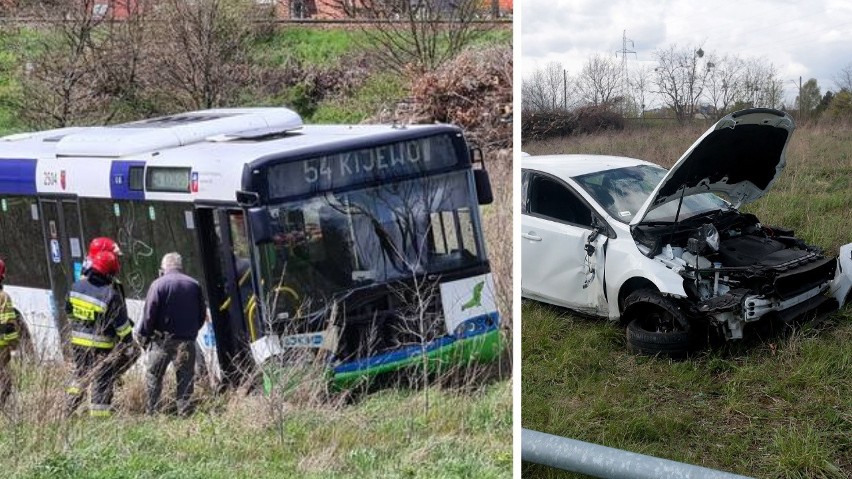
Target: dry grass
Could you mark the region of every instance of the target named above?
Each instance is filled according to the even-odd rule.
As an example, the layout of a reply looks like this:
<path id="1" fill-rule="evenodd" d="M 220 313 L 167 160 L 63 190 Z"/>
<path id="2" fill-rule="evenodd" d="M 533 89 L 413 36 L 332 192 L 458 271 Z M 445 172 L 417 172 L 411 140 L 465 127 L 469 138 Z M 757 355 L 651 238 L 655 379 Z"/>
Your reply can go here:
<path id="1" fill-rule="evenodd" d="M 483 223 L 487 248 L 495 284 L 495 294 L 501 315 L 501 323 L 504 333 L 503 337 L 506 350 L 498 365 L 502 376 L 507 377 L 511 375 L 512 365 L 512 353 L 511 349 L 513 328 L 512 305 L 512 275 L 513 255 L 512 226 L 512 149 L 485 152 L 486 164 L 492 184 L 494 199 L 493 204 L 483 207 Z"/>
<path id="2" fill-rule="evenodd" d="M 269 396 L 235 391 L 220 396 L 198 391 L 199 408 L 189 420 L 166 414 L 155 417 L 143 417 L 137 392 L 143 389 L 141 374 L 130 373 L 125 379 L 116 402 L 117 414 L 110 420 L 99 420 L 80 414 L 68 420 L 62 419 L 62 386 L 67 372 L 61 364 L 39 364 L 15 364 L 16 393 L 0 418 L 0 449 L 16 453 L 3 455 L 0 461 L 4 477 L 294 477 L 452 477 L 456 476 L 507 477 L 511 468 L 511 381 L 480 381 L 476 386 L 464 389 L 435 385 L 418 388 L 385 388 L 366 395 L 332 394 L 325 392 L 319 369 L 313 380 L 301 372 L 298 386 L 281 381 Z M 167 411 L 173 409 L 173 379 L 168 379 L 164 395 Z"/>

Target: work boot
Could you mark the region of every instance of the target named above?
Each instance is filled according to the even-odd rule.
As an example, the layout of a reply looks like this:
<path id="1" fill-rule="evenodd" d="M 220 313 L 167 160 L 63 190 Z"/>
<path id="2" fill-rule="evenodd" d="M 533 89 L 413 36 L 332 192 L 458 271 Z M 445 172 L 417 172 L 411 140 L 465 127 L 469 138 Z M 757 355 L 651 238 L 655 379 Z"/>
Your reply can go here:
<path id="1" fill-rule="evenodd" d="M 193 408 L 192 404 L 190 400 L 177 400 L 177 414 L 179 417 L 186 418 L 191 416 L 193 412 Z"/>

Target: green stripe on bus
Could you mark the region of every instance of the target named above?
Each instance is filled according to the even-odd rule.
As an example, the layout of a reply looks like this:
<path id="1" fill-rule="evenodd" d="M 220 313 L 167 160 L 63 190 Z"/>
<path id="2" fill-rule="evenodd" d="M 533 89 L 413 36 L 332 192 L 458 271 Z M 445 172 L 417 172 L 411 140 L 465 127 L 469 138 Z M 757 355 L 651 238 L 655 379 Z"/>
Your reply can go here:
<path id="1" fill-rule="evenodd" d="M 503 346 L 499 329 L 481 335 L 456 341 L 446 346 L 427 353 L 427 367 L 432 371 L 436 371 L 456 365 L 467 365 L 473 362 L 487 363 L 496 359 L 502 350 Z M 409 366 L 421 365 L 423 361 L 423 355 L 417 355 L 398 361 L 356 371 L 334 374 L 332 386 L 337 389 L 345 389 L 383 373 L 389 372 Z"/>

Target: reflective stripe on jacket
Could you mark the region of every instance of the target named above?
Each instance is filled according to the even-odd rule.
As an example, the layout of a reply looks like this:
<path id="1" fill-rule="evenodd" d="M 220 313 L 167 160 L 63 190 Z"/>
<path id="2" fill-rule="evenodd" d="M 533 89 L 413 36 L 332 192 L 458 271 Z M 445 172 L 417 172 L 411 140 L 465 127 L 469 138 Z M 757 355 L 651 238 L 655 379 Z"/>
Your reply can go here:
<path id="1" fill-rule="evenodd" d="M 91 274 L 87 277 L 83 277 L 72 286 L 66 301 L 66 310 L 71 328 L 71 344 L 82 347 L 102 349 L 112 349 L 118 342 L 129 339 L 132 327 L 127 315 L 124 299 L 106 278 L 96 274 Z"/>
<path id="2" fill-rule="evenodd" d="M 19 334 L 17 326 L 17 315 L 10 297 L 0 288 L 0 348 L 14 344 L 19 338 Z"/>

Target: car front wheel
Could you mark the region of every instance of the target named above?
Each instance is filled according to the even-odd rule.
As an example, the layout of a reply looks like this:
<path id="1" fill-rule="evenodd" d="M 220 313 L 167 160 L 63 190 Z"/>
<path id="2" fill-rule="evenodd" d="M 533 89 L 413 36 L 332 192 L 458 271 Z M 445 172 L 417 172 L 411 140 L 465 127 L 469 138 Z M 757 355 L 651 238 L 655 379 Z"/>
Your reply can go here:
<path id="1" fill-rule="evenodd" d="M 629 349 L 635 353 L 647 355 L 680 358 L 687 356 L 696 346 L 696 342 L 685 313 L 679 305 L 672 299 L 650 290 L 640 290 L 631 294 L 625 299 L 623 316 L 627 321 L 626 339 Z"/>

